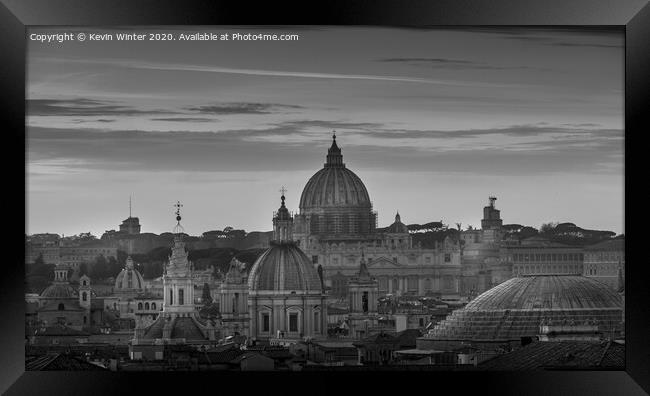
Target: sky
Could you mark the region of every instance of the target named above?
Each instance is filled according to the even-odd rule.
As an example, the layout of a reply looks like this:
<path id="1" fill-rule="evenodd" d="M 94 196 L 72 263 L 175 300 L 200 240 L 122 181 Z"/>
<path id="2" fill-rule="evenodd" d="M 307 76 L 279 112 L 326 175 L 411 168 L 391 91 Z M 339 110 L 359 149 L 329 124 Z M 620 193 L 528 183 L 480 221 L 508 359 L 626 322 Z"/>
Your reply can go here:
<path id="1" fill-rule="evenodd" d="M 170 232 L 175 224 L 173 203 L 182 201 L 183 228 L 192 236 L 229 226 L 250 231 L 272 230 L 272 212 L 280 206 L 279 189 L 286 186 L 287 207 L 297 213 L 301 192 L 310 177 L 323 166 L 334 129 L 347 167 L 364 180 L 382 227 L 392 223 L 397 210 L 406 224 L 443 220 L 447 224 L 478 225 L 489 196 L 494 195 L 504 223 L 538 226 L 549 221 L 572 222 L 582 227 L 624 233 L 624 34 L 622 29 L 494 28 L 413 29 L 369 27 L 246 27 L 29 28 L 27 34 L 27 234 L 47 232 L 70 235 L 89 231 L 99 237 L 105 230 L 116 229 L 129 214 L 129 197 L 144 232 Z M 82 32 L 88 33 L 195 33 L 200 32 L 298 34 L 298 41 L 87 41 L 42 42 L 29 40 L 31 33 Z"/>

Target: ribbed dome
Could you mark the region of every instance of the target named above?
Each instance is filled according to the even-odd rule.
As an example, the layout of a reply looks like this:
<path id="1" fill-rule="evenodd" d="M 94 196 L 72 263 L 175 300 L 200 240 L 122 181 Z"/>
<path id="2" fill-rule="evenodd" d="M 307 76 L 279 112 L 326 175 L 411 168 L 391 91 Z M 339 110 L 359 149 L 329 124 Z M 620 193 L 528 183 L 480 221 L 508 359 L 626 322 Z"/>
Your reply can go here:
<path id="1" fill-rule="evenodd" d="M 141 274 L 134 268 L 134 264 L 131 258 L 127 257 L 126 266 L 117 276 L 115 282 L 115 290 L 118 291 L 135 291 L 135 292 L 144 290 L 144 280 Z"/>
<path id="2" fill-rule="evenodd" d="M 431 330 L 424 338 L 438 340 L 463 340 L 474 341 L 517 340 L 523 337 L 533 337 L 539 334 L 541 323 L 567 325 L 595 324 L 602 333 L 616 333 L 622 329 L 622 298 L 604 284 L 592 279 L 580 276 L 539 276 L 512 278 L 483 293 L 463 308 L 455 311 Z"/>
<path id="3" fill-rule="evenodd" d="M 271 247 L 264 252 L 255 262 L 248 278 L 249 291 L 265 291 L 307 293 L 322 293 L 321 281 L 316 270 L 305 253 L 293 243 L 272 243 Z"/>
<path id="4" fill-rule="evenodd" d="M 51 298 L 59 298 L 57 299 L 73 298 L 77 297 L 77 293 L 73 287 L 66 283 L 54 283 L 43 290 L 40 297 Z"/>
<path id="5" fill-rule="evenodd" d="M 342 160 L 341 150 L 336 144 L 335 135 L 332 145 L 328 151 L 327 161 L 323 168 L 313 175 L 307 183 L 302 193 L 299 207 L 301 210 L 313 208 L 332 207 L 357 207 L 370 208 L 371 204 L 368 192 L 365 186 L 359 177 L 353 172 L 346 168 Z"/>
<path id="6" fill-rule="evenodd" d="M 465 310 L 471 311 L 484 310 L 517 309 L 532 309 L 536 308 L 557 309 L 579 309 L 622 308 L 622 298 L 605 284 L 589 278 L 580 276 L 531 276 L 514 278 L 502 283 L 480 295 L 466 306 Z"/>

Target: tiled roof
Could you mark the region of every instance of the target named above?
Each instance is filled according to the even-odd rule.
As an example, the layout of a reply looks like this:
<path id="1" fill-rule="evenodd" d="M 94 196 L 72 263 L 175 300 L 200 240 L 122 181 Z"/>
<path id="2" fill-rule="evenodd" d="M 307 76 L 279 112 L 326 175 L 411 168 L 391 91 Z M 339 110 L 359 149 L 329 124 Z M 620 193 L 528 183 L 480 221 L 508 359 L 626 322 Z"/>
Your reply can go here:
<path id="1" fill-rule="evenodd" d="M 85 361 L 78 357 L 65 354 L 56 354 L 52 355 L 39 356 L 32 358 L 27 358 L 25 364 L 25 369 L 28 371 L 105 371 L 106 369 L 91 363 Z"/>
<path id="2" fill-rule="evenodd" d="M 180 317 L 175 320 L 173 329 L 171 333 L 171 338 L 184 338 L 187 340 L 201 340 L 206 339 L 202 332 L 192 318 L 186 317 Z"/>
<path id="3" fill-rule="evenodd" d="M 531 370 L 549 368 L 624 368 L 625 346 L 617 343 L 609 341 L 599 342 L 575 341 L 550 342 L 536 342 L 509 353 L 498 356 L 480 365 L 480 369 L 491 370 Z"/>
<path id="4" fill-rule="evenodd" d="M 416 339 L 422 336 L 421 330 L 417 329 L 407 329 L 396 334 L 399 341 L 399 347 L 416 347 Z"/>
<path id="5" fill-rule="evenodd" d="M 60 325 L 54 325 L 56 326 L 45 327 L 47 328 L 37 330 L 36 333 L 37 336 L 89 336 L 90 334 L 86 332 L 70 328 L 66 326 Z"/>

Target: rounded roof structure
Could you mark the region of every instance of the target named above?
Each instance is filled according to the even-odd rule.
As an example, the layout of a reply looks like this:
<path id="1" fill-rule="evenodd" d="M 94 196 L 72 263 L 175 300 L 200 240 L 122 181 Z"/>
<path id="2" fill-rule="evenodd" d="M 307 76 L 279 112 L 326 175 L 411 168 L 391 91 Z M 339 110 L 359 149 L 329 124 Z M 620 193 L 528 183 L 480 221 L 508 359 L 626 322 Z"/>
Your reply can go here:
<path id="1" fill-rule="evenodd" d="M 126 266 L 117 276 L 115 282 L 115 292 L 126 291 L 135 292 L 144 291 L 144 280 L 142 276 L 134 267 L 134 263 L 130 256 L 126 259 Z"/>
<path id="2" fill-rule="evenodd" d="M 425 337 L 440 340 L 494 341 L 503 340 L 518 340 L 522 337 L 534 337 L 540 333 L 540 324 L 545 323 L 568 325 L 597 324 L 599 331 L 618 331 L 622 329 L 622 299 L 616 292 L 603 283 L 586 277 L 565 275 L 540 275 L 512 278 L 481 294 L 461 309 L 456 310 L 431 330 Z"/>
<path id="3" fill-rule="evenodd" d="M 590 278 L 581 276 L 525 276 L 510 279 L 481 294 L 468 304 L 464 309 L 470 311 L 512 309 L 586 309 L 621 308 L 622 304 L 621 297 L 613 290 L 605 284 Z"/>
<path id="4" fill-rule="evenodd" d="M 353 207 L 370 208 L 372 206 L 368 192 L 364 184 L 358 176 L 352 171 L 346 168 L 342 160 L 342 156 L 340 148 L 336 145 L 336 138 L 334 134 L 332 146 L 328 149 L 327 161 L 322 169 L 312 176 L 303 190 L 301 197 L 299 206 L 300 210 L 306 210 L 315 208 L 334 207 L 338 208 L 345 207 Z"/>
<path id="5" fill-rule="evenodd" d="M 293 243 L 272 243 L 270 248 L 263 252 L 253 265 L 248 278 L 249 290 L 253 292 L 258 291 L 284 292 L 288 293 L 295 292 L 296 294 L 315 293 L 319 294 L 323 292 L 320 278 L 311 261 L 302 250 Z"/>
<path id="6" fill-rule="evenodd" d="M 41 292 L 41 297 L 48 298 L 64 299 L 69 298 L 76 298 L 77 294 L 76 290 L 70 285 L 67 283 L 53 283 L 53 284 L 44 289 L 42 293 Z"/>

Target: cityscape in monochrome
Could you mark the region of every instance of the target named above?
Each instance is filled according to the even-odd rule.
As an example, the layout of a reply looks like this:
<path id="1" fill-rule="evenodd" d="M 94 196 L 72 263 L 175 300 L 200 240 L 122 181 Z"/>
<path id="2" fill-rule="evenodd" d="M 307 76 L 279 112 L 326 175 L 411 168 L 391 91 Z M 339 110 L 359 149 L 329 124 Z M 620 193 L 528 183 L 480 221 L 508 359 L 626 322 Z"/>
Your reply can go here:
<path id="1" fill-rule="evenodd" d="M 400 28 L 311 26 L 28 28 L 26 143 L 25 342 L 26 370 L 171 371 L 569 370 L 574 369 L 624 370 L 625 363 L 625 269 L 623 79 L 624 31 L 610 28 Z"/>

